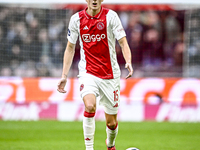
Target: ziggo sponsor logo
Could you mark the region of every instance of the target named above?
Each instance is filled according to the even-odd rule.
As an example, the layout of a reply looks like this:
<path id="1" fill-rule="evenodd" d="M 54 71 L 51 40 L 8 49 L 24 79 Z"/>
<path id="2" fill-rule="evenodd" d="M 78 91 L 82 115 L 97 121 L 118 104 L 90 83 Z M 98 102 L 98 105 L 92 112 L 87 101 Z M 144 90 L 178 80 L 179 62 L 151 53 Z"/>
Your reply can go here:
<path id="1" fill-rule="evenodd" d="M 92 35 L 88 34 L 83 34 L 82 37 L 84 42 L 94 42 L 98 41 L 98 42 L 102 40 L 100 39 L 105 39 L 106 37 L 106 35 L 104 34 L 99 35 L 101 34 Z"/>

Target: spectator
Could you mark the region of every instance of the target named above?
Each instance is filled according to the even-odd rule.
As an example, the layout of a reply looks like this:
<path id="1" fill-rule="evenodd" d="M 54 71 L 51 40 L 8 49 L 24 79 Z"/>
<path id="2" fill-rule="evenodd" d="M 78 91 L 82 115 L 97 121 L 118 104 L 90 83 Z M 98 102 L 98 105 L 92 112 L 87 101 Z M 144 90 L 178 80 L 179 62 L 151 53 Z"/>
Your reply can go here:
<path id="1" fill-rule="evenodd" d="M 130 17 L 129 15 L 129 20 L 127 28 L 125 29 L 128 41 L 131 39 L 131 32 L 136 29 L 138 29 L 142 31 L 143 31 L 143 26 L 140 21 L 140 18 L 141 16 L 140 12 L 131 12 Z"/>
<path id="2" fill-rule="evenodd" d="M 182 66 L 183 62 L 183 54 L 185 47 L 184 43 L 182 42 L 177 42 L 174 48 L 174 53 L 173 54 L 175 63 L 174 61 L 174 65 L 176 66 Z"/>
<path id="3" fill-rule="evenodd" d="M 146 31 L 144 35 L 143 53 L 143 65 L 147 66 L 149 65 L 154 66 L 158 66 L 163 65 L 161 64 L 164 59 L 164 55 L 162 45 L 162 43 L 159 36 L 159 32 L 155 29 L 150 29 Z"/>
<path id="4" fill-rule="evenodd" d="M 131 34 L 131 38 L 129 39 L 130 47 L 132 54 L 132 63 L 135 65 L 140 65 L 142 61 L 143 54 L 142 47 L 143 46 L 142 39 L 142 32 L 141 28 L 134 28 L 136 29 L 132 30 Z"/>
<path id="5" fill-rule="evenodd" d="M 7 63 L 5 63 L 8 58 L 8 55 L 6 50 L 7 48 L 7 43 L 4 37 L 4 34 L 3 29 L 0 25 L 0 53 L 1 51 L 0 58 L 0 66 L 2 66 L 6 64 Z"/>

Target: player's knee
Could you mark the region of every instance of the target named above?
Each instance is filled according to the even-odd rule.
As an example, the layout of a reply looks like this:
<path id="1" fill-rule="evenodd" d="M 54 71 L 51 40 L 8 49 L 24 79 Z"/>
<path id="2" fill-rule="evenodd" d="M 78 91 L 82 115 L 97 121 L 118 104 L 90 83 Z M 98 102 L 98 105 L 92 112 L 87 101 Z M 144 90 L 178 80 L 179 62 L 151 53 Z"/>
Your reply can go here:
<path id="1" fill-rule="evenodd" d="M 107 126 L 109 129 L 114 130 L 116 128 L 117 124 L 117 122 L 115 121 L 109 121 L 111 122 L 107 122 Z"/>
<path id="2" fill-rule="evenodd" d="M 95 104 L 87 104 L 85 107 L 86 111 L 89 112 L 95 112 L 96 111 L 96 107 Z"/>

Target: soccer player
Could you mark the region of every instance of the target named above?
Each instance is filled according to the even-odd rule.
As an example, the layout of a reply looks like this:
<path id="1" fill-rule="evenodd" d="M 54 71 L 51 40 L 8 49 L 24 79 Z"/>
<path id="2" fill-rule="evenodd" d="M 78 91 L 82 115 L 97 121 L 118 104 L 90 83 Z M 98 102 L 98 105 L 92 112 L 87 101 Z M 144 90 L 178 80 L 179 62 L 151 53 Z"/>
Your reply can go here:
<path id="1" fill-rule="evenodd" d="M 118 127 L 117 114 L 119 106 L 120 100 L 120 70 L 119 66 L 117 62 L 115 48 L 115 39 L 117 39 L 122 50 L 124 59 L 126 60 L 125 68 L 127 68 L 129 72 L 126 78 L 132 77 L 133 71 L 131 61 L 131 53 L 126 39 L 126 35 L 119 18 L 116 12 L 102 7 L 101 4 L 104 0 L 86 0 L 87 4 L 87 8 L 85 10 L 78 12 L 72 16 L 69 23 L 68 32 L 68 41 L 64 55 L 62 76 L 58 84 L 58 91 L 62 93 L 66 92 L 64 88 L 67 82 L 67 77 L 73 58 L 75 51 L 75 46 L 78 36 L 80 43 L 80 54 L 81 56 L 79 64 L 79 73 L 78 77 L 80 85 L 80 93 L 83 100 L 85 106 L 85 110 L 83 116 L 83 127 L 86 150 L 93 150 L 94 141 L 95 123 L 96 101 L 96 97 L 100 95 L 100 105 L 104 106 L 106 125 L 107 138 L 106 140 L 107 150 L 116 150 L 115 145 L 115 141 L 118 131 Z"/>

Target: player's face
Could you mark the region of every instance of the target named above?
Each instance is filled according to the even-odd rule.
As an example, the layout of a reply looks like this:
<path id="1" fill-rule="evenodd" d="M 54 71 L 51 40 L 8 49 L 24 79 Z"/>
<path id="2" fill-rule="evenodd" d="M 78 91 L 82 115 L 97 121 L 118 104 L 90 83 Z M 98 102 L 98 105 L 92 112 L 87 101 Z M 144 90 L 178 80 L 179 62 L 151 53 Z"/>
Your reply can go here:
<path id="1" fill-rule="evenodd" d="M 86 1 L 88 5 L 88 7 L 90 10 L 97 11 L 99 10 L 100 12 L 101 6 L 101 2 L 102 4 L 103 0 L 86 0 Z"/>

